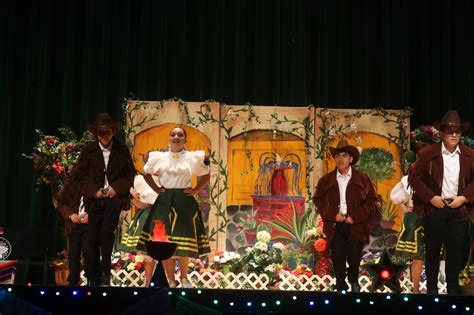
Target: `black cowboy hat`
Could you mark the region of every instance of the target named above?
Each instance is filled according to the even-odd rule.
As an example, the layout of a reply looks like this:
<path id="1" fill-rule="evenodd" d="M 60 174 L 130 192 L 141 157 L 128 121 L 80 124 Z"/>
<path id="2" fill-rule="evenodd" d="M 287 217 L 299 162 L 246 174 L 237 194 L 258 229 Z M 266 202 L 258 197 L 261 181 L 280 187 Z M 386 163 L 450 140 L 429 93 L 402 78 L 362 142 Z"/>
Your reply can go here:
<path id="1" fill-rule="evenodd" d="M 94 125 L 88 125 L 87 128 L 89 131 L 95 135 L 96 135 L 98 129 L 106 129 L 110 128 L 115 130 L 116 132 L 120 131 L 122 127 L 122 123 L 120 122 L 114 122 L 113 120 L 108 113 L 99 113 L 97 116 L 96 120 Z"/>
<path id="2" fill-rule="evenodd" d="M 349 145 L 348 141 L 346 139 L 342 139 L 337 143 L 336 147 L 329 147 L 329 151 L 334 159 L 336 153 L 341 152 L 347 152 L 351 155 L 353 159 L 351 163 L 351 165 L 352 165 L 356 164 L 359 159 L 360 154 L 358 150 L 355 146 Z"/>
<path id="3" fill-rule="evenodd" d="M 442 131 L 448 128 L 451 129 L 458 129 L 462 132 L 466 131 L 469 127 L 470 126 L 468 122 L 462 122 L 461 124 L 461 120 L 459 115 L 457 111 L 453 110 L 450 111 L 446 112 L 441 121 L 435 121 L 434 120 L 433 125 L 437 130 Z"/>

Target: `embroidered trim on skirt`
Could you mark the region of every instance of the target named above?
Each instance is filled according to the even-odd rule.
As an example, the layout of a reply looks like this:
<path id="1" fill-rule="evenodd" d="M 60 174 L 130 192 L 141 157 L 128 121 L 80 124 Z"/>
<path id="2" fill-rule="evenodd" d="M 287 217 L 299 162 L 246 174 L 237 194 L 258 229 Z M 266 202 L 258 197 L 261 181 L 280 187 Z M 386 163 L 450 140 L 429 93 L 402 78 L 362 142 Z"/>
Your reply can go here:
<path id="1" fill-rule="evenodd" d="M 406 213 L 404 217 L 403 222 L 396 247 L 395 252 L 395 256 L 404 259 L 408 260 L 419 259 L 424 260 L 424 236 L 422 224 L 422 217 L 414 213 Z"/>

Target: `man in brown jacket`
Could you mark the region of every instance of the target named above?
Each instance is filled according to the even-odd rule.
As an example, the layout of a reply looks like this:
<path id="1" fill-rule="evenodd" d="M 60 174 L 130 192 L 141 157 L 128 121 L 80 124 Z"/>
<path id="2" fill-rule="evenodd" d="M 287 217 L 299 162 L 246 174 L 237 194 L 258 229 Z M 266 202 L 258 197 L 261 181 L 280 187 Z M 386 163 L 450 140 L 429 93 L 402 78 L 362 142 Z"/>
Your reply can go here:
<path id="1" fill-rule="evenodd" d="M 358 281 L 361 256 L 363 247 L 369 240 L 369 234 L 374 225 L 380 220 L 380 200 L 369 177 L 352 166 L 359 160 L 359 152 L 356 147 L 348 144 L 347 140 L 343 139 L 338 142 L 337 147 L 330 147 L 330 152 L 336 162 L 336 169 L 324 176 L 319 180 L 313 200 L 317 210 L 323 219 L 323 231 L 330 247 L 336 280 L 336 291 L 345 291 L 349 288 L 346 283 L 346 260 L 349 266 L 347 276 L 353 292 L 360 292 L 360 286 Z"/>
<path id="2" fill-rule="evenodd" d="M 98 140 L 84 146 L 79 157 L 77 167 L 73 174 L 77 181 L 77 186 L 83 197 L 86 211 L 88 215 L 88 233 L 91 261 L 91 268 L 88 272 L 89 285 L 110 285 L 111 257 L 114 239 L 114 232 L 118 224 L 119 216 L 121 209 L 129 209 L 129 190 L 132 185 L 135 174 L 135 168 L 128 148 L 118 140 L 115 136 L 121 128 L 121 123 L 113 121 L 107 113 L 99 113 L 94 125 L 89 125 L 88 128 Z"/>
<path id="3" fill-rule="evenodd" d="M 446 278 L 448 294 L 460 294 L 461 292 L 458 281 L 459 272 L 463 263 L 463 243 L 467 234 L 468 220 L 467 216 L 471 210 L 474 199 L 474 151 L 468 147 L 460 143 L 461 134 L 469 128 L 469 123 L 462 123 L 457 111 L 448 111 L 441 121 L 434 121 L 433 126 L 441 132 L 442 142 L 431 145 L 421 150 L 409 174 L 408 181 L 414 192 L 413 200 L 414 204 L 414 211 L 423 216 L 423 225 L 425 237 L 425 260 L 428 294 L 438 294 L 438 276 L 441 248 L 444 243 L 446 251 Z"/>

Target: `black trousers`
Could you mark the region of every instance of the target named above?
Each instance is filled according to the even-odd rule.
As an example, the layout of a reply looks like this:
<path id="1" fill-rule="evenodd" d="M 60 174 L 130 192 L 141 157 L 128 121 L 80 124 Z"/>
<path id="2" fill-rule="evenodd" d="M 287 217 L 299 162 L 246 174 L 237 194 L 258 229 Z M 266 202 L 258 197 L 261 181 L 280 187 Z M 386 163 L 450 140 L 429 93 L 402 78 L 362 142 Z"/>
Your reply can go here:
<path id="1" fill-rule="evenodd" d="M 120 211 L 118 203 L 115 199 L 106 198 L 97 202 L 96 201 L 94 208 L 88 210 L 89 219 L 88 228 L 88 245 L 90 253 L 91 262 L 87 272 L 89 276 L 88 279 L 92 282 L 99 282 L 102 278 L 106 280 L 110 278 L 111 268 L 111 256 L 115 237 L 114 232 L 118 224 Z"/>
<path id="2" fill-rule="evenodd" d="M 87 231 L 88 229 L 87 224 L 77 224 L 77 227 L 67 235 L 68 247 L 69 268 L 69 272 L 68 281 L 70 285 L 78 285 L 80 281 L 81 263 L 81 251 L 85 260 L 86 272 L 86 277 L 88 276 L 87 273 L 88 267 L 90 263 L 90 253 L 88 243 L 88 235 Z"/>
<path id="3" fill-rule="evenodd" d="M 459 277 L 459 272 L 463 264 L 463 249 L 468 226 L 468 219 L 462 217 L 459 210 L 447 207 L 440 209 L 432 208 L 430 215 L 423 218 L 423 225 L 425 237 L 425 265 L 426 271 L 428 292 L 438 292 L 438 276 L 441 254 L 442 245 L 444 244 L 446 252 L 446 279 L 448 294 L 460 294 L 460 289 L 458 281 Z"/>
<path id="4" fill-rule="evenodd" d="M 349 224 L 342 222 L 336 223 L 335 233 L 330 246 L 333 265 L 336 278 L 336 289 L 339 291 L 348 289 L 345 279 L 346 279 L 346 261 L 349 266 L 347 270 L 347 277 L 350 283 L 354 283 L 359 284 L 358 280 L 359 274 L 359 268 L 362 254 L 363 242 L 359 240 L 349 237 L 351 236 Z"/>

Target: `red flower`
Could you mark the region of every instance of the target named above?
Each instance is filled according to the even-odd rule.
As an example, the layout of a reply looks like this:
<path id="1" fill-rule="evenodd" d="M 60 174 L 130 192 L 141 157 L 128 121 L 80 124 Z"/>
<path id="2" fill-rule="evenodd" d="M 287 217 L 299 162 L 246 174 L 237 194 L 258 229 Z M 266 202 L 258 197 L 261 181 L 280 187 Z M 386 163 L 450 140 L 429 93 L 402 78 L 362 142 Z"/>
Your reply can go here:
<path id="1" fill-rule="evenodd" d="M 54 163 L 51 167 L 58 173 L 61 174 L 64 170 L 64 166 L 55 164 Z"/>
<path id="2" fill-rule="evenodd" d="M 52 144 L 56 143 L 56 139 L 52 138 L 48 138 L 47 141 L 48 144 Z"/>
<path id="3" fill-rule="evenodd" d="M 314 242 L 314 247 L 317 252 L 322 252 L 326 250 L 327 244 L 326 240 L 325 240 L 321 238 Z"/>

